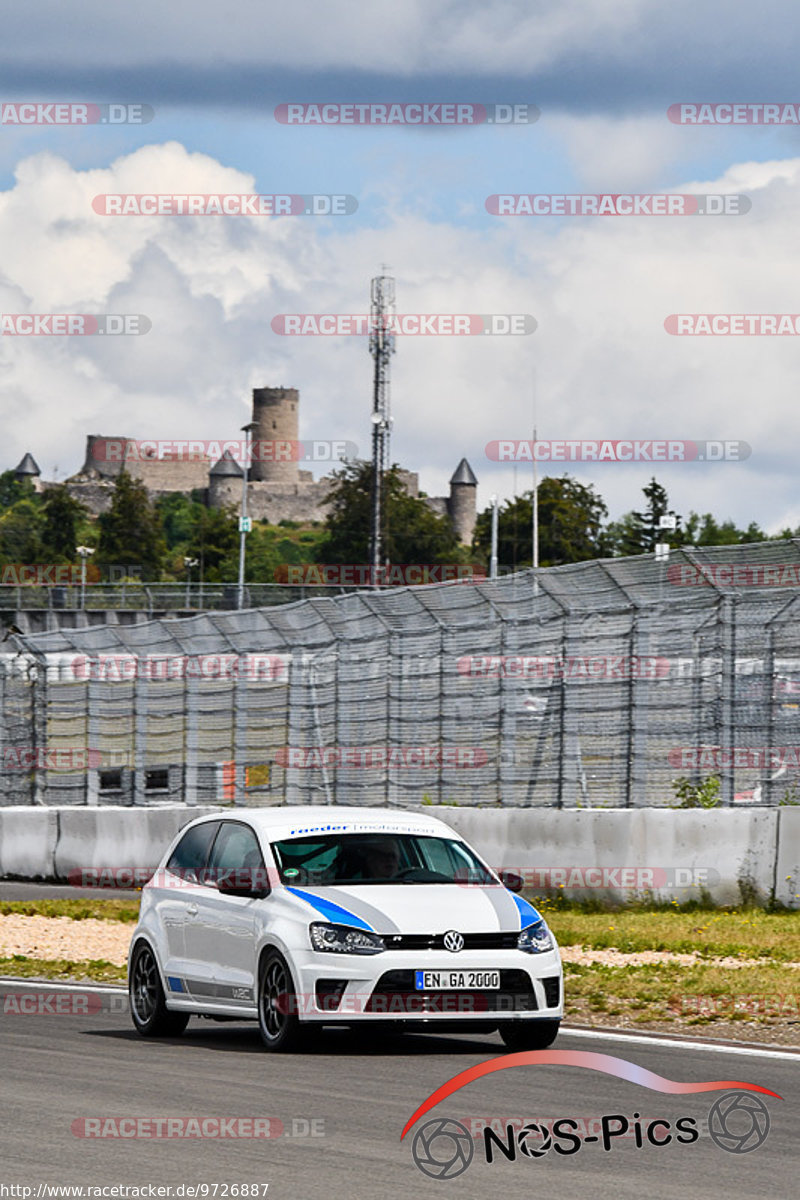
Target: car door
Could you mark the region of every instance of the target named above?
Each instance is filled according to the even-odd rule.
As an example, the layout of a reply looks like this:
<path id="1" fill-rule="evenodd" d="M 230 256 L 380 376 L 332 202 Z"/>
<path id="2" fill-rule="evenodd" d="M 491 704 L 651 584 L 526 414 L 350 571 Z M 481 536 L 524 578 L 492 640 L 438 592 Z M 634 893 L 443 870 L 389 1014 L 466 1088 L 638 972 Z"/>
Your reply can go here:
<path id="1" fill-rule="evenodd" d="M 159 872 L 154 890 L 157 918 L 163 933 L 167 954 L 164 964 L 164 973 L 169 982 L 169 990 L 180 993 L 188 990 L 185 983 L 190 974 L 190 964 L 187 960 L 186 926 L 197 910 L 197 899 L 210 850 L 219 828 L 219 821 L 208 821 L 193 826 L 187 830 L 176 845 L 163 871 Z"/>
<path id="2" fill-rule="evenodd" d="M 187 955 L 205 968 L 202 977 L 208 997 L 226 1005 L 251 1006 L 255 1003 L 256 971 L 256 919 L 258 908 L 264 901 L 253 897 L 225 894 L 218 889 L 216 881 L 224 877 L 237 881 L 253 878 L 266 887 L 267 873 L 257 837 L 250 825 L 233 819 L 222 821 L 209 856 L 207 870 L 208 880 L 198 899 L 198 911 L 186 922 Z"/>

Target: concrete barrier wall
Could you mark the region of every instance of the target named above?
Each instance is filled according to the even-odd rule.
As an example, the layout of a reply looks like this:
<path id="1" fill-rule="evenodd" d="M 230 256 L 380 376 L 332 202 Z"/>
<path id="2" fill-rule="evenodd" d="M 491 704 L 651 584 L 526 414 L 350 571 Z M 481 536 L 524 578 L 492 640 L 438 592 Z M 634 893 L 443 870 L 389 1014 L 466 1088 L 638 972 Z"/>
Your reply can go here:
<path id="1" fill-rule="evenodd" d="M 779 811 L 780 825 L 776 869 L 775 894 L 777 900 L 790 907 L 800 907 L 800 806 L 784 806 Z"/>
<path id="2" fill-rule="evenodd" d="M 421 811 L 439 817 L 465 837 L 493 867 L 519 871 L 537 891 L 620 901 L 650 893 L 661 899 L 682 902 L 708 892 L 717 904 L 734 904 L 749 896 L 763 904 L 773 893 L 784 904 L 800 908 L 800 808 L 699 810 L 639 809 L 624 810 L 482 809 L 426 805 Z M 188 821 L 221 808 L 176 806 L 171 808 L 0 808 L 0 876 L 62 880 L 80 869 L 154 869 L 173 835 Z"/>
<path id="3" fill-rule="evenodd" d="M 623 810 L 471 809 L 443 806 L 429 809 L 467 839 L 493 867 L 515 870 L 540 890 L 555 893 L 562 889 L 570 898 L 606 898 L 623 901 L 633 894 L 642 896 L 651 891 L 658 899 L 687 901 L 707 890 L 717 904 L 739 903 L 745 893 L 764 903 L 774 887 L 779 818 L 786 810 L 770 809 L 678 810 L 649 808 Z"/>
<path id="4" fill-rule="evenodd" d="M 70 808 L 24 808 L 16 806 L 0 808 L 0 877 L 12 876 L 35 879 L 67 879 L 71 872 L 87 869 L 154 869 L 168 844 L 181 827 L 196 817 L 218 811 L 219 807 L 181 806 L 159 809 L 120 809 L 116 807 Z"/>

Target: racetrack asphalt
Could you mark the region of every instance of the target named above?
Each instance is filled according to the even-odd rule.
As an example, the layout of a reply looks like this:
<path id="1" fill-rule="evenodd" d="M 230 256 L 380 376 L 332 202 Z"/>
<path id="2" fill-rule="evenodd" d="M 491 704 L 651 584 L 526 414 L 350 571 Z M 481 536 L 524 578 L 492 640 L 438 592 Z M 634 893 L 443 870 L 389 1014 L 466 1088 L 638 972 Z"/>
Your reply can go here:
<path id="1" fill-rule="evenodd" d="M 800 1057 L 795 1054 L 563 1031 L 553 1048 L 611 1055 L 681 1082 L 747 1081 L 780 1093 L 782 1100 L 763 1095 L 771 1127 L 764 1143 L 746 1153 L 723 1149 L 704 1130 L 710 1106 L 736 1088 L 685 1095 L 666 1094 L 580 1065 L 521 1065 L 474 1080 L 421 1116 L 402 1142 L 402 1128 L 428 1095 L 462 1070 L 504 1054 L 498 1035 L 421 1035 L 365 1040 L 342 1029 L 326 1033 L 313 1051 L 290 1056 L 264 1053 L 255 1024 L 224 1024 L 193 1018 L 182 1037 L 158 1041 L 141 1039 L 132 1028 L 123 993 L 109 989 L 0 980 L 0 1053 L 3 1057 L 0 1102 L 0 1184 L 40 1185 L 172 1185 L 209 1185 L 209 1200 L 231 1200 L 231 1185 L 269 1184 L 257 1196 L 298 1200 L 394 1200 L 398 1197 L 480 1197 L 502 1193 L 503 1200 L 544 1195 L 592 1200 L 672 1200 L 723 1196 L 730 1200 L 764 1194 L 778 1199 L 796 1194 L 800 1163 L 795 1123 L 800 1089 Z M 633 1130 L 636 1113 L 644 1131 L 651 1121 L 694 1117 L 704 1134 L 691 1144 L 637 1145 L 634 1137 L 582 1144 L 575 1154 L 559 1156 L 554 1146 L 541 1157 L 526 1156 L 518 1146 L 513 1162 L 498 1150 L 487 1164 L 480 1125 L 491 1120 L 497 1129 L 565 1117 L 584 1120 L 583 1133 L 597 1132 L 600 1117 L 626 1116 Z M 80 1137 L 82 1118 L 271 1118 L 271 1138 Z M 471 1132 L 472 1162 L 457 1179 L 432 1180 L 415 1165 L 412 1149 L 416 1134 L 437 1118 L 453 1118 Z M 746 1132 L 749 1118 L 738 1109 L 727 1123 L 734 1140 Z M 440 1158 L 454 1142 L 427 1143 Z M 79 1011 L 62 1015 L 52 1010 L 56 1002 Z M 524 1145 L 542 1148 L 534 1135 Z"/>

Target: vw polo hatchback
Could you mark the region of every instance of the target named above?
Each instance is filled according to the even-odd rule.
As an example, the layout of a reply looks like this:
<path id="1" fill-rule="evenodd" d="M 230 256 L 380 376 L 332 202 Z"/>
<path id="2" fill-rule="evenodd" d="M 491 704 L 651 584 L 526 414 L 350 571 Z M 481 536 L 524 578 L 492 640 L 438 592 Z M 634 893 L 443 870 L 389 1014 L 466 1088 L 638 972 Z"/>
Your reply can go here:
<path id="1" fill-rule="evenodd" d="M 143 1037 L 180 1034 L 191 1016 L 257 1020 L 265 1047 L 272 1051 L 291 1051 L 325 1025 L 391 1025 L 394 1029 L 498 1031 L 510 1049 L 543 1049 L 556 1038 L 563 1010 L 561 962 L 555 939 L 537 910 L 511 888 L 522 884 L 518 878 L 501 879 L 455 831 L 434 817 L 407 811 L 340 807 L 288 806 L 200 817 L 179 832 L 142 894 L 140 914 L 129 952 L 129 988 L 133 1023 Z"/>

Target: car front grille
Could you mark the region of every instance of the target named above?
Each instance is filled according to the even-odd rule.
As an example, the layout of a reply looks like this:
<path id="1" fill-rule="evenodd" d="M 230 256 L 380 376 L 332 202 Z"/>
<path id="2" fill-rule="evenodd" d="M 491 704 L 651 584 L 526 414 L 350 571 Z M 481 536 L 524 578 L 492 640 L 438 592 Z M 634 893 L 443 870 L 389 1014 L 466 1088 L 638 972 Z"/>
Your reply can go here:
<path id="1" fill-rule="evenodd" d="M 414 988 L 415 973 L 411 970 L 393 970 L 384 973 L 378 981 L 367 1003 L 365 1011 L 393 1015 L 423 1016 L 427 1013 L 476 1014 L 487 1012 L 525 1012 L 536 1011 L 538 1006 L 529 975 L 521 970 L 500 970 L 500 988 L 496 990 L 437 990 L 421 991 Z"/>
<path id="2" fill-rule="evenodd" d="M 444 933 L 436 934 L 382 934 L 386 950 L 441 950 L 446 949 L 444 945 Z M 496 949 L 516 949 L 519 935 L 518 931 L 511 932 L 463 933 L 464 943 L 463 950 Z"/>

